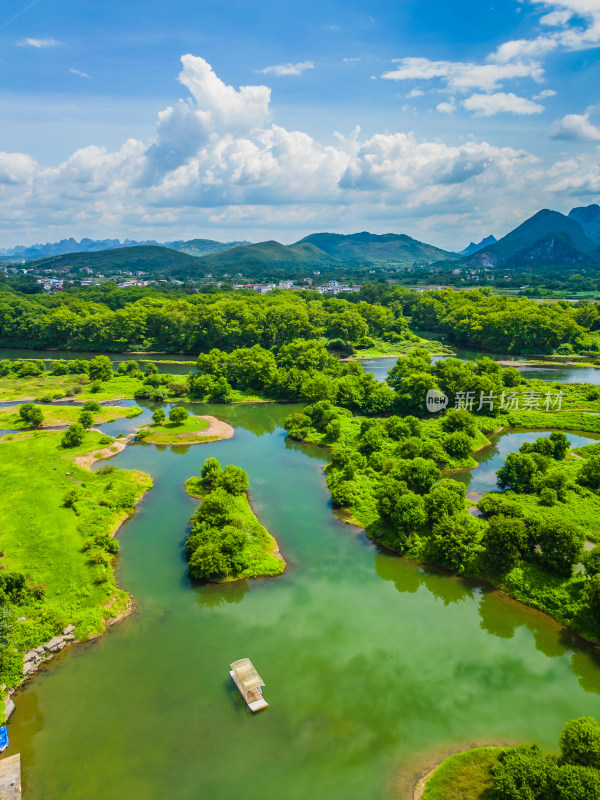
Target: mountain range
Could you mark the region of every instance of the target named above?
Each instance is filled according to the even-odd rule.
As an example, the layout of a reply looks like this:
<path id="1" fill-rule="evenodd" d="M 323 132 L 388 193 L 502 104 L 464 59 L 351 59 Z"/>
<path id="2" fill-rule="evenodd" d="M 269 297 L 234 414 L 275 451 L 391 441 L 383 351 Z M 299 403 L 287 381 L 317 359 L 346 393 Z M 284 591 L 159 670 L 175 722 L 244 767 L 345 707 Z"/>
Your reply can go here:
<path id="1" fill-rule="evenodd" d="M 486 246 L 464 259 L 463 263 L 470 266 L 488 267 L 503 266 L 509 267 L 544 266 L 564 267 L 578 264 L 600 266 L 600 206 L 594 204 L 589 206 L 572 209 L 568 216 L 548 209 L 542 209 L 499 240 Z"/>
<path id="2" fill-rule="evenodd" d="M 146 246 L 158 246 L 176 250 L 198 257 L 220 252 L 237 246 L 251 244 L 246 241 L 223 242 L 207 239 L 180 240 L 163 243 L 152 240 L 138 241 L 127 239 L 121 241 L 117 239 L 96 240 L 84 238 L 79 241 L 73 238 L 68 238 L 55 243 L 36 244 L 29 246 L 18 246 L 11 248 L 0 249 L 0 257 L 29 261 L 55 256 L 74 253 L 98 252 L 129 247 Z"/>
<path id="3" fill-rule="evenodd" d="M 120 270 L 162 272 L 184 277 L 195 277 L 209 273 L 219 277 L 233 273 L 248 278 L 270 273 L 273 277 L 284 277 L 286 269 L 295 271 L 343 268 L 347 271 L 372 267 L 446 265 L 473 267 L 519 269 L 600 268 L 600 205 L 573 208 L 567 215 L 548 209 L 542 209 L 499 240 L 490 235 L 478 243 L 471 242 L 460 254 L 449 252 L 402 234 L 373 234 L 366 232 L 352 234 L 314 233 L 288 246 L 273 240 L 259 243 L 239 242 L 220 242 L 208 239 L 180 240 L 166 243 L 84 239 L 79 242 L 69 238 L 56 243 L 0 251 L 7 258 L 36 259 L 36 268 L 90 267 L 95 272 Z"/>

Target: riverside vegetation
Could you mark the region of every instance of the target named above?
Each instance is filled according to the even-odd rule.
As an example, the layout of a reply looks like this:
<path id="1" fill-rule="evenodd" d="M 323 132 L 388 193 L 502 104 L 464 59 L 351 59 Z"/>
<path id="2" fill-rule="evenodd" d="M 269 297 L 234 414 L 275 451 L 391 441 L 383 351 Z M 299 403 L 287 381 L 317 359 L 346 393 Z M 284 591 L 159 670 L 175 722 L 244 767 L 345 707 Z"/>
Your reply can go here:
<path id="1" fill-rule="evenodd" d="M 284 571 L 285 562 L 279 554 L 276 541 L 258 521 L 250 506 L 247 493 L 249 482 L 247 472 L 234 465 L 227 465 L 223 470 L 217 459 L 212 457 L 205 460 L 200 477 L 192 477 L 185 484 L 187 492 L 202 501 L 192 518 L 190 534 L 185 542 L 190 577 L 195 580 L 217 582 L 279 575 Z"/>
<path id="2" fill-rule="evenodd" d="M 110 447 L 113 440 L 95 431 L 88 431 L 78 422 L 69 428 L 73 435 L 54 431 L 23 432 L 3 436 L 0 440 L 0 478 L 3 489 L 0 498 L 0 514 L 2 518 L 2 570 L 0 577 L 0 680 L 6 687 L 19 683 L 22 677 L 24 651 L 37 647 L 62 631 L 67 624 L 74 624 L 76 637 L 83 638 L 103 630 L 106 622 L 125 610 L 128 595 L 116 587 L 112 563 L 119 546 L 112 535 L 123 519 L 131 513 L 139 499 L 152 484 L 149 476 L 137 471 L 119 470 L 107 465 L 94 473 L 79 466 L 78 459 L 104 445 Z"/>
<path id="3" fill-rule="evenodd" d="M 447 758 L 435 771 L 427 783 L 423 800 L 598 800 L 600 796 L 600 726 L 594 717 L 581 717 L 565 724 L 559 740 L 560 754 L 544 754 L 538 745 L 522 745 L 518 747 L 481 747 Z"/>
<path id="4" fill-rule="evenodd" d="M 506 427 L 553 428 L 598 431 L 598 417 L 576 408 L 596 403 L 595 394 L 580 387 L 565 388 L 566 412 L 490 410 L 482 414 L 454 408 L 425 421 L 408 412 L 423 409 L 427 389 L 438 388 L 455 398 L 461 388 L 499 396 L 509 390 L 522 400 L 531 394 L 531 383 L 522 387 L 518 372 L 485 358 L 466 365 L 452 358 L 432 366 L 427 354 L 416 352 L 410 358 L 399 360 L 389 375 L 392 406 L 404 414 L 373 418 L 362 417 L 328 401 L 319 401 L 289 415 L 284 425 L 293 438 L 331 447 L 331 462 L 326 469 L 327 483 L 335 506 L 348 509 L 352 519 L 365 528 L 370 537 L 410 559 L 438 564 L 454 572 L 481 578 L 501 588 L 518 599 L 541 610 L 594 641 L 600 641 L 600 564 L 595 549 L 586 557 L 583 552 L 584 538 L 597 538 L 600 507 L 600 460 L 592 449 L 589 459 L 566 459 L 570 447 L 565 433 L 555 432 L 521 448 L 523 452 L 510 454 L 498 475 L 499 488 L 510 490 L 503 494 L 486 494 L 479 503 L 480 518 L 467 513 L 466 486 L 450 477 L 451 470 L 476 466 L 471 453 L 488 443 L 487 435 Z"/>

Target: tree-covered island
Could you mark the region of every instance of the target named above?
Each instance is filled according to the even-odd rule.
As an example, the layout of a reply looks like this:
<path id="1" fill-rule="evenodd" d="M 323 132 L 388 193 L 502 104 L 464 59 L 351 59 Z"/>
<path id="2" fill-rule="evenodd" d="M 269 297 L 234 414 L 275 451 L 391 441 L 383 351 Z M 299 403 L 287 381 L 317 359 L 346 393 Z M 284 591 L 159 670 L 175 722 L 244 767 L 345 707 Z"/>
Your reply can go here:
<path id="1" fill-rule="evenodd" d="M 275 540 L 259 522 L 250 505 L 247 492 L 249 485 L 248 475 L 242 468 L 228 464 L 223 470 L 217 459 L 210 457 L 204 462 L 200 477 L 192 477 L 185 484 L 187 493 L 202 500 L 191 520 L 191 531 L 186 542 L 186 552 L 191 579 L 201 581 L 222 582 L 282 574 L 286 566 Z"/>

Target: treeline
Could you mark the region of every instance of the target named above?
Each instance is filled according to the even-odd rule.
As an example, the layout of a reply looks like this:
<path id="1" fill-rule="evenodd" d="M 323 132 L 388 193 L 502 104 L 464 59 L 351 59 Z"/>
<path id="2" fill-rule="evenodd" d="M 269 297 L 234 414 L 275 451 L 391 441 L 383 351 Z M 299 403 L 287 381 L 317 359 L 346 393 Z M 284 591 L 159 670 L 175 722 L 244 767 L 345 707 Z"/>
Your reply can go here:
<path id="1" fill-rule="evenodd" d="M 550 353 L 563 344 L 569 344 L 579 351 L 599 352 L 595 337 L 589 337 L 589 332 L 600 330 L 600 316 L 598 305 L 582 301 L 574 304 L 563 301 L 548 303 L 537 303 L 526 298 L 492 294 L 491 289 L 460 291 L 447 290 L 419 292 L 401 287 L 394 287 L 372 284 L 363 288 L 359 294 L 346 296 L 349 302 L 367 301 L 390 307 L 400 303 L 405 315 L 414 329 L 445 334 L 449 341 L 458 345 L 478 347 L 492 351 L 512 353 Z"/>
<path id="2" fill-rule="evenodd" d="M 296 292 L 276 291 L 265 296 L 249 292 L 179 294 L 175 296 L 144 288 L 120 290 L 110 286 L 46 295 L 28 295 L 0 286 L 0 346 L 121 351 L 129 349 L 201 353 L 216 348 L 227 351 L 257 345 L 274 350 L 295 339 L 327 339 L 361 347 L 371 347 L 375 338 L 394 343 L 410 338 L 409 324 L 418 329 L 446 334 L 451 342 L 491 350 L 522 353 L 551 352 L 561 345 L 569 345 L 581 351 L 598 352 L 596 337 L 589 334 L 600 329 L 598 306 L 586 303 L 536 303 L 525 298 L 492 295 L 490 290 L 421 292 L 382 284 L 369 284 L 360 293 L 330 298 L 308 290 Z"/>
<path id="3" fill-rule="evenodd" d="M 400 304 L 385 306 L 364 302 L 352 303 L 342 299 L 324 297 L 315 292 L 276 292 L 267 296 L 254 293 L 234 293 L 222 295 L 198 294 L 174 299 L 153 293 L 115 307 L 95 299 L 87 299 L 87 294 L 25 295 L 5 290 L 0 293 L 0 346 L 118 351 L 129 349 L 200 353 L 215 348 L 231 351 L 237 348 L 259 345 L 270 350 L 298 338 L 309 339 L 325 338 L 355 345 L 372 346 L 372 336 L 392 342 L 410 337 Z M 106 294 L 105 301 L 115 301 L 115 291 Z M 100 291 L 90 297 L 104 297 Z"/>

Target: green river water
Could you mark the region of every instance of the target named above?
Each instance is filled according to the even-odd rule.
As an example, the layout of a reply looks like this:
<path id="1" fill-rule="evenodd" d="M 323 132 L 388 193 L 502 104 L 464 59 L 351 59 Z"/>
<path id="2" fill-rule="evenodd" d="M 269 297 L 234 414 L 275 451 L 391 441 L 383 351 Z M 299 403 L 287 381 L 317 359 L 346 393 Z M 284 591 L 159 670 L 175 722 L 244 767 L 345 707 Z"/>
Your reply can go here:
<path id="1" fill-rule="evenodd" d="M 216 406 L 211 412 L 235 425 L 235 437 L 224 442 L 178 449 L 138 443 L 128 447 L 112 463 L 151 472 L 155 484 L 121 532 L 120 583 L 135 596 L 138 611 L 94 643 L 68 648 L 16 696 L 17 709 L 10 722 L 11 752 L 22 752 L 25 800 L 307 800 L 375 800 L 410 797 L 415 778 L 448 752 L 474 744 L 534 740 L 553 748 L 564 721 L 582 714 L 600 715 L 600 664 L 592 652 L 547 618 L 481 586 L 383 553 L 362 534 L 333 515 L 324 479 L 327 451 L 290 442 L 280 426 L 290 405 Z M 249 471 L 252 502 L 259 518 L 276 537 L 289 566 L 282 577 L 226 586 L 191 587 L 187 579 L 182 543 L 196 502 L 186 496 L 182 483 L 211 455 Z M 266 682 L 267 711 L 251 716 L 228 675 L 229 662 L 248 655 Z"/>

